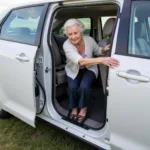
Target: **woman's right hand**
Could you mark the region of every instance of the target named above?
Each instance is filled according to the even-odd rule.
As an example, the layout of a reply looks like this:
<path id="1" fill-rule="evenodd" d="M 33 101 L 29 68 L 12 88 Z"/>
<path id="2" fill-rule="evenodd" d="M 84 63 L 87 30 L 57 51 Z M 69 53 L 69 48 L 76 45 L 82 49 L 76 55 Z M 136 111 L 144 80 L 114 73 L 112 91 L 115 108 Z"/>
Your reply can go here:
<path id="1" fill-rule="evenodd" d="M 110 57 L 101 57 L 99 58 L 101 62 L 101 64 L 107 65 L 106 66 L 114 68 L 112 67 L 118 67 L 119 65 L 119 61 L 117 59 Z"/>

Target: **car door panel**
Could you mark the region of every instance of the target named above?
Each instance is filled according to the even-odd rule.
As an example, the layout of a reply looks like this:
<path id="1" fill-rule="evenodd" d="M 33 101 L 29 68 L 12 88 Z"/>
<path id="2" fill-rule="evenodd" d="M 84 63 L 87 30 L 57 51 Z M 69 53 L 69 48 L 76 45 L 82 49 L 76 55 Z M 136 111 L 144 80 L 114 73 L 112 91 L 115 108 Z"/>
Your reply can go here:
<path id="1" fill-rule="evenodd" d="M 118 35 L 114 35 L 117 37 L 116 47 L 114 42 L 113 45 L 112 56 L 120 61 L 120 66 L 113 69 L 109 69 L 108 84 L 108 90 L 109 92 L 107 110 L 107 116 L 111 127 L 110 128 L 111 132 L 110 137 L 110 141 L 112 145 L 115 145 L 121 149 L 125 149 L 148 150 L 150 149 L 150 144 L 149 140 L 150 130 L 149 131 L 150 121 L 149 117 L 150 111 L 150 103 L 149 99 L 150 95 L 149 88 L 150 90 L 150 71 L 149 66 L 150 60 L 149 54 L 145 52 L 150 49 L 143 50 L 139 48 L 136 44 L 137 33 L 141 31 L 135 28 L 139 17 L 145 18 L 143 16 L 149 13 L 143 13 L 144 11 L 148 11 L 149 9 L 150 2 L 144 1 L 136 1 L 128 0 L 124 2 L 123 9 L 121 15 L 120 22 L 118 22 Z M 142 14 L 138 16 L 135 11 Z"/>
<path id="2" fill-rule="evenodd" d="M 35 118 L 36 109 L 35 111 L 35 101 L 34 90 L 34 59 L 36 54 L 37 48 L 38 47 L 34 46 L 18 43 L 8 41 L 0 40 L 0 65 L 1 63 L 0 70 L 0 84 L 0 102 L 3 108 L 7 111 L 17 116 L 23 120 L 28 120 L 27 122 L 33 126 L 34 126 L 33 121 L 34 123 L 33 119 Z M 16 59 L 16 56 L 20 54 L 20 53 L 25 54 L 27 58 L 28 56 L 29 62 L 25 61 Z M 20 116 L 24 116 L 24 118 L 22 117 Z"/>
<path id="3" fill-rule="evenodd" d="M 36 5 L 16 8 L 12 9 L 9 13 L 4 20 L 1 21 L 0 38 L 0 78 L 0 107 L 4 110 L 24 121 L 32 126 L 35 126 L 36 109 L 35 86 L 36 86 L 35 81 L 35 69 L 34 67 L 35 59 L 40 42 L 45 19 L 47 11 L 49 4 L 41 5 Z"/>
<path id="4" fill-rule="evenodd" d="M 119 138 L 123 138 L 123 145 L 127 145 L 127 149 L 131 147 L 131 144 L 134 149 L 140 150 L 142 146 L 139 146 L 139 147 L 135 144 L 132 145 L 130 140 L 145 145 L 145 141 L 149 138 L 150 133 L 148 129 L 150 125 L 150 121 L 146 121 L 149 116 L 150 111 L 149 109 L 150 103 L 149 99 L 150 95 L 149 88 L 150 90 L 150 82 L 140 82 L 136 80 L 134 80 L 123 78 L 118 77 L 117 72 L 121 70 L 125 71 L 126 72 L 129 70 L 134 70 L 138 71 L 141 75 L 146 76 L 149 80 L 150 76 L 150 70 L 144 65 L 149 63 L 149 60 L 140 60 L 140 65 L 139 63 L 139 59 L 137 58 L 132 58 L 123 56 L 115 55 L 114 57 L 120 60 L 120 67 L 110 70 L 109 81 L 109 88 L 108 88 L 110 95 L 109 93 L 108 104 L 108 113 L 107 111 L 108 116 L 111 126 L 111 137 L 112 142 L 117 141 L 117 145 L 122 143 L 119 143 Z M 118 138 L 114 138 L 116 137 L 117 134 Z M 142 136 L 142 141 L 141 139 Z"/>

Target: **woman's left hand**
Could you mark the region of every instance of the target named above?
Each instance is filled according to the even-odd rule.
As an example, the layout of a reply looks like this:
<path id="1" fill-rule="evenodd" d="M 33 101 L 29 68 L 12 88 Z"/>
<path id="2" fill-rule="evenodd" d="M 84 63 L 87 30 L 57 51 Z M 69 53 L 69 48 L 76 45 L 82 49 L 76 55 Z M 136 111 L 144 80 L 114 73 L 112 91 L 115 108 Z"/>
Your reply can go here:
<path id="1" fill-rule="evenodd" d="M 110 44 L 106 46 L 102 49 L 102 54 L 104 54 L 104 56 L 107 52 L 107 50 L 108 52 L 110 48 Z"/>

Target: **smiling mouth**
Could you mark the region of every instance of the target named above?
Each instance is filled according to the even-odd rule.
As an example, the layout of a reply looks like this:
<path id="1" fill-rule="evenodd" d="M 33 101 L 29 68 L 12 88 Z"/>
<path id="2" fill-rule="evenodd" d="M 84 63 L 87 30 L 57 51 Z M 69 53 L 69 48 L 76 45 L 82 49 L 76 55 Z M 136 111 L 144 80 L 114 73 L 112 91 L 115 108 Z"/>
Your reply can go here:
<path id="1" fill-rule="evenodd" d="M 71 41 L 76 42 L 78 40 L 73 40 Z"/>

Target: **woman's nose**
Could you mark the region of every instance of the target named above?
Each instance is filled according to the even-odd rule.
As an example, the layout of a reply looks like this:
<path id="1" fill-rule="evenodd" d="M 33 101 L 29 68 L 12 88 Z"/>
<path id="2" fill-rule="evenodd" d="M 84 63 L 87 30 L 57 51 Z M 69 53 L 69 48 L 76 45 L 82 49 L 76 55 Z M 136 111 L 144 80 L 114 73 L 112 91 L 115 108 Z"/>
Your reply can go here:
<path id="1" fill-rule="evenodd" d="M 75 35 L 72 35 L 72 39 L 75 39 Z"/>

